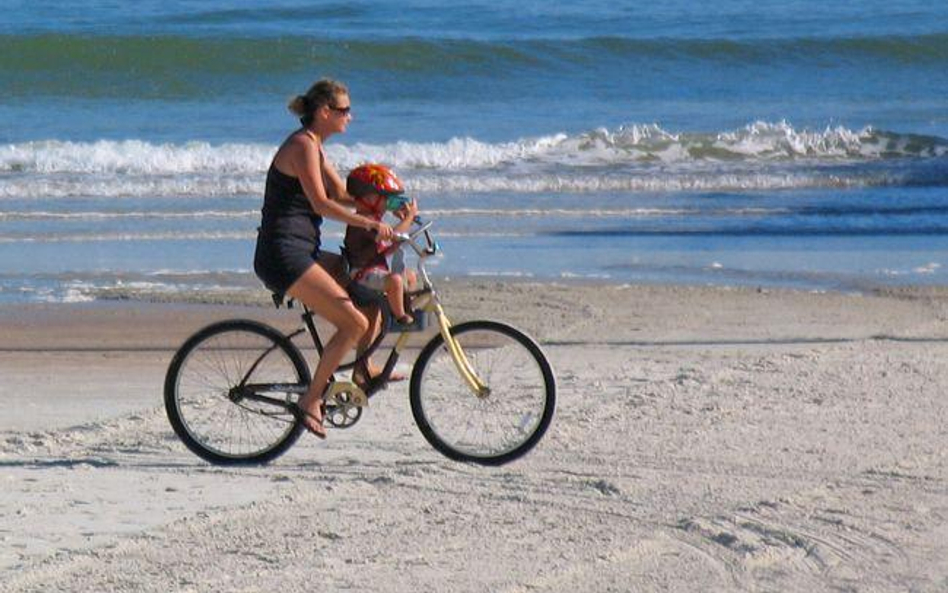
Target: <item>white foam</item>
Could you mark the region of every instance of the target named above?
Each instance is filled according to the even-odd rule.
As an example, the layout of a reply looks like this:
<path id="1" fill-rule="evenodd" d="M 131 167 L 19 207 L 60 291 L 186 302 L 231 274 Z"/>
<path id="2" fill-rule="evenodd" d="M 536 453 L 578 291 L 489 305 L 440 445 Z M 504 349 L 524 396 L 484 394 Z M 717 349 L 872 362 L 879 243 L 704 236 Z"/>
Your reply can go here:
<path id="1" fill-rule="evenodd" d="M 580 171 L 565 171 L 555 176 L 545 176 L 538 173 L 530 175 L 481 174 L 448 176 L 413 173 L 408 177 L 412 193 L 431 194 L 450 192 L 576 193 L 629 191 L 638 192 L 692 191 L 727 191 L 861 186 L 896 184 L 902 182 L 899 175 L 855 173 L 851 175 L 819 174 L 812 172 L 737 172 L 677 174 L 671 171 L 608 176 Z M 39 182 L 28 180 L 7 180 L 0 183 L 0 199 L 57 199 L 81 197 L 115 198 L 208 197 L 263 195 L 263 177 L 257 179 L 235 180 L 207 179 L 183 181 L 172 179 L 125 179 L 121 183 L 101 182 L 94 179 L 65 179 L 54 182 Z"/>
<path id="2" fill-rule="evenodd" d="M 738 131 L 719 134 L 713 145 L 717 148 L 741 155 L 765 159 L 802 157 L 847 158 L 853 157 L 874 158 L 881 156 L 880 146 L 876 141 L 876 136 L 872 128 L 866 128 L 857 132 L 841 126 L 833 128 L 828 127 L 822 131 L 797 130 L 785 121 L 776 123 L 756 122 Z"/>
<path id="3" fill-rule="evenodd" d="M 575 279 L 598 280 L 607 280 L 612 278 L 612 275 L 607 273 L 588 273 L 582 274 L 570 271 L 562 271 L 558 276 L 562 279 Z"/>
<path id="4" fill-rule="evenodd" d="M 926 275 L 933 274 L 938 271 L 941 266 L 941 264 L 935 262 L 931 262 L 923 266 L 918 267 L 913 270 L 916 274 L 924 274 Z"/>
<path id="5" fill-rule="evenodd" d="M 487 271 L 481 270 L 479 271 L 469 271 L 467 275 L 474 277 L 493 277 L 516 278 L 533 278 L 534 276 L 533 272 L 519 271 Z"/>
<path id="6" fill-rule="evenodd" d="M 69 303 L 77 303 L 90 302 L 95 300 L 95 297 L 90 294 L 85 293 L 81 288 L 68 288 L 62 296 L 58 298 L 58 302 Z"/>
<path id="7" fill-rule="evenodd" d="M 276 148 L 268 145 L 234 143 L 214 145 L 204 142 L 190 142 L 182 144 L 155 144 L 139 140 L 111 141 L 103 140 L 89 143 L 48 140 L 0 146 L 0 171 L 44 173 L 109 173 L 162 175 L 216 172 L 222 173 L 247 172 L 264 172 Z"/>
<path id="8" fill-rule="evenodd" d="M 106 212 L 98 211 L 76 212 L 24 211 L 14 211 L 0 212 L 0 220 L 79 220 L 104 220 L 137 219 L 159 220 L 172 219 L 245 219 L 255 220 L 259 218 L 260 214 L 259 210 L 242 210 L 240 211 L 192 211 L 166 212 L 158 211 Z"/>
<path id="9" fill-rule="evenodd" d="M 489 143 L 470 138 L 456 138 L 440 143 L 397 142 L 389 144 L 330 144 L 326 151 L 342 172 L 364 161 L 380 161 L 395 166 L 413 192 L 535 192 L 761 190 L 899 183 L 899 174 L 857 169 L 844 173 L 822 172 L 821 165 L 881 160 L 892 157 L 942 157 L 948 155 L 948 141 L 866 129 L 855 131 L 840 126 L 821 130 L 798 129 L 783 121 L 774 123 L 755 122 L 737 130 L 708 134 L 669 132 L 654 124 L 595 130 L 575 135 L 557 134 L 508 142 Z M 50 140 L 0 146 L 0 198 L 98 197 L 225 196 L 262 194 L 265 173 L 276 147 L 271 145 L 234 143 L 215 145 L 204 142 L 156 144 L 135 140 L 80 143 Z"/>
<path id="10" fill-rule="evenodd" d="M 934 262 L 930 262 L 924 265 L 909 269 L 881 269 L 876 272 L 884 276 L 897 277 L 901 276 L 918 275 L 926 276 L 936 274 L 942 266 L 940 263 Z"/>
<path id="11" fill-rule="evenodd" d="M 248 241 L 256 239 L 256 232 L 238 231 L 200 231 L 194 232 L 174 231 L 164 232 L 133 232 L 81 233 L 46 235 L 28 235 L 4 236 L 0 237 L 0 244 L 27 243 L 58 243 L 81 242 L 105 242 L 109 241 L 122 242 L 149 241 L 184 240 L 196 241 L 205 240 L 237 240 Z"/>
<path id="12" fill-rule="evenodd" d="M 466 217 L 476 216 L 495 217 L 500 216 L 533 218 L 544 217 L 567 218 L 575 217 L 586 218 L 628 218 L 674 216 L 701 213 L 698 209 L 631 208 L 599 209 L 530 208 L 526 209 L 476 208 L 432 209 L 425 208 L 424 214 L 433 218 Z M 733 213 L 741 213 L 737 209 Z M 747 211 L 751 209 L 741 209 Z"/>

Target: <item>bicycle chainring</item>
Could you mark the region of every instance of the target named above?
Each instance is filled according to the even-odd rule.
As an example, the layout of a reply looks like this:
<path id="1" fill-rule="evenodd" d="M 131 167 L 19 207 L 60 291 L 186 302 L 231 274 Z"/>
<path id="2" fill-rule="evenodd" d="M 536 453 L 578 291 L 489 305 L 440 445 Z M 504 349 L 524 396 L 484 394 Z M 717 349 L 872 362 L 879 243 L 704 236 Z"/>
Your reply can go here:
<path id="1" fill-rule="evenodd" d="M 367 403 L 367 396 L 357 385 L 347 382 L 333 382 L 327 392 L 325 406 L 325 420 L 328 425 L 335 428 L 348 428 L 356 424 L 361 417 L 363 408 Z"/>

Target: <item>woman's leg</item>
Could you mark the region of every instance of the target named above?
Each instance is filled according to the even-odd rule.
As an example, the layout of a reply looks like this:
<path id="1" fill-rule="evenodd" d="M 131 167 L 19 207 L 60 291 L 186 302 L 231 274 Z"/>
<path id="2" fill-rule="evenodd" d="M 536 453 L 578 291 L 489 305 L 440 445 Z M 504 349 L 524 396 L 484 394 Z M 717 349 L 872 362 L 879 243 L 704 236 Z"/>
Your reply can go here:
<path id="1" fill-rule="evenodd" d="M 299 404 L 301 408 L 320 422 L 319 426 L 309 425 L 318 432 L 323 433 L 322 425 L 321 397 L 330 378 L 346 355 L 366 333 L 369 326 L 365 316 L 355 307 L 345 290 L 320 266 L 314 264 L 288 289 L 287 293 L 303 303 L 317 315 L 325 319 L 338 329 L 325 345 L 316 368 L 309 391 L 300 399 Z"/>
<path id="2" fill-rule="evenodd" d="M 368 326 L 367 330 L 360 339 L 357 345 L 357 355 L 360 356 L 367 350 L 380 331 L 382 318 L 380 308 L 374 304 L 365 308 L 358 309 L 366 316 L 368 322 Z M 379 370 L 372 361 L 371 357 L 367 357 L 365 361 L 354 366 L 352 376 L 352 380 L 358 384 L 365 384 L 369 378 L 378 374 Z"/>
<path id="3" fill-rule="evenodd" d="M 381 326 L 381 312 L 378 306 L 374 305 L 359 309 L 367 319 L 368 325 L 367 331 L 363 335 L 358 342 L 357 349 L 357 353 L 360 355 L 367 350 L 377 336 Z"/>

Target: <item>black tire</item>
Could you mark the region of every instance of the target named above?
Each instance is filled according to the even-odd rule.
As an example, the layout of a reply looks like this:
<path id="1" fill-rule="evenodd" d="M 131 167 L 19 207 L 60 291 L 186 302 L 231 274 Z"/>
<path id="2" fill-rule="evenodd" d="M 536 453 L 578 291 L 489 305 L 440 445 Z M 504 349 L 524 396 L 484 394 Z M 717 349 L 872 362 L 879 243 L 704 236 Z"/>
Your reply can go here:
<path id="1" fill-rule="evenodd" d="M 454 326 L 450 333 L 460 344 L 475 371 L 491 390 L 490 396 L 482 398 L 475 395 L 459 373 L 441 335 L 435 336 L 421 351 L 414 365 L 410 386 L 410 399 L 413 416 L 423 435 L 434 448 L 453 460 L 489 465 L 501 465 L 517 459 L 535 447 L 549 426 L 555 409 L 555 379 L 550 365 L 539 346 L 527 335 L 505 324 L 488 321 L 473 321 Z"/>
<path id="2" fill-rule="evenodd" d="M 283 383 L 293 387 L 283 392 L 266 394 L 284 402 L 294 401 L 310 382 L 310 374 L 305 360 L 294 344 L 277 330 L 256 321 L 234 319 L 213 324 L 199 331 L 187 340 L 176 353 L 167 371 L 164 390 L 166 412 L 176 434 L 191 451 L 209 462 L 222 465 L 263 464 L 282 454 L 299 438 L 303 428 L 286 406 L 230 397 L 232 389 L 243 382 L 256 383 Z"/>

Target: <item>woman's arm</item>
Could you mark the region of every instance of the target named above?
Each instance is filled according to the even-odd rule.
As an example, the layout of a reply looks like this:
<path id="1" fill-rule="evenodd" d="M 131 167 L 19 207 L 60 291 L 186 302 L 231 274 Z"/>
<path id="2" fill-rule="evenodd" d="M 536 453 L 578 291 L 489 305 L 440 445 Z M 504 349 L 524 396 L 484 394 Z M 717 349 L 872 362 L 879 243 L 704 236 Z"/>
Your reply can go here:
<path id="1" fill-rule="evenodd" d="M 378 233 L 380 239 L 386 240 L 391 238 L 392 230 L 389 225 L 355 213 L 329 197 L 323 183 L 319 148 L 315 144 L 304 137 L 298 136 L 291 140 L 288 146 L 289 150 L 287 156 L 314 211 L 323 216 L 365 229 L 374 230 Z"/>
<path id="2" fill-rule="evenodd" d="M 355 207 L 355 199 L 350 195 L 347 192 L 345 183 L 330 161 L 324 160 L 324 172 L 329 181 L 332 186 L 331 188 L 327 188 L 329 196 L 338 203 L 351 207 Z"/>

